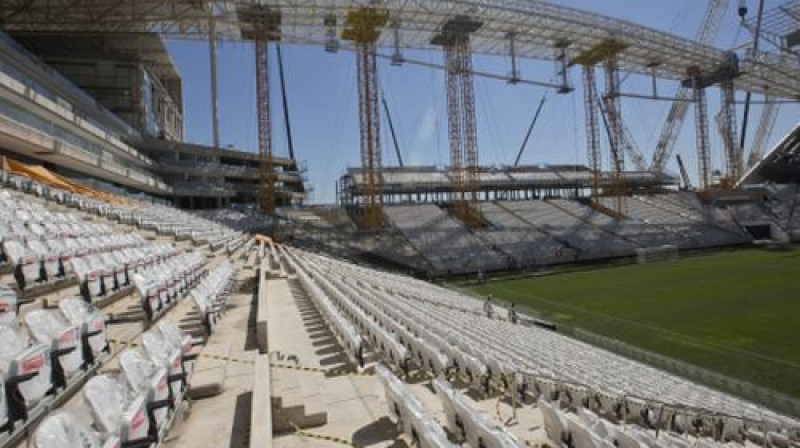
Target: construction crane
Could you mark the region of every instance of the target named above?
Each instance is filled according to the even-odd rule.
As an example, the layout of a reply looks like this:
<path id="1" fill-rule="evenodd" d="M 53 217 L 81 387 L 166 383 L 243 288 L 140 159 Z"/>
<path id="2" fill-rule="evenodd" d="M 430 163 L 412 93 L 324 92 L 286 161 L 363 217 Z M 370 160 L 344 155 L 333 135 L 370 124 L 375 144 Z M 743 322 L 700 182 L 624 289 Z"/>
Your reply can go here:
<path id="1" fill-rule="evenodd" d="M 770 137 L 774 129 L 780 105 L 777 103 L 767 101 L 765 97 L 765 102 L 759 123 L 746 166 L 750 170 L 763 156 Z"/>
<path id="2" fill-rule="evenodd" d="M 268 214 L 274 213 L 276 206 L 276 193 L 275 186 L 277 178 L 273 166 L 272 124 L 270 113 L 269 51 L 269 42 L 278 40 L 281 34 L 280 28 L 282 19 L 280 13 L 265 6 L 253 6 L 238 12 L 242 17 L 246 17 L 252 27 L 242 31 L 242 38 L 254 41 L 256 77 L 256 95 L 258 142 L 260 166 L 259 171 L 260 183 L 258 191 L 258 203 L 263 213 Z"/>
<path id="3" fill-rule="evenodd" d="M 640 149 L 636 143 L 627 126 L 623 125 L 622 128 L 622 139 L 620 143 L 624 152 L 626 158 L 630 160 L 636 169 L 643 172 L 648 171 L 648 166 Z M 603 107 L 601 98 L 597 97 L 596 100 L 600 106 L 600 109 L 605 126 L 608 127 L 608 117 L 605 108 Z"/>
<path id="4" fill-rule="evenodd" d="M 364 7 L 347 12 L 342 38 L 353 42 L 356 47 L 356 56 L 358 81 L 359 113 L 362 182 L 365 201 L 359 223 L 362 230 L 372 231 L 381 229 L 386 224 L 383 212 L 382 175 L 382 157 L 380 143 L 380 124 L 379 91 L 376 49 L 376 43 L 381 33 L 380 28 L 385 27 L 388 21 L 388 13 L 380 9 L 369 7 Z"/>
<path id="5" fill-rule="evenodd" d="M 598 200 L 601 173 L 599 155 L 599 125 L 596 115 L 596 89 L 594 73 L 594 66 L 602 63 L 605 73 L 605 91 L 603 97 L 603 102 L 608 123 L 610 154 L 610 160 L 613 167 L 610 192 L 613 202 L 613 210 L 617 218 L 622 218 L 626 213 L 626 190 L 624 174 L 625 166 L 623 150 L 624 128 L 619 91 L 619 71 L 617 55 L 629 47 L 625 43 L 612 39 L 608 39 L 573 58 L 573 62 L 584 67 L 585 98 L 587 135 L 590 153 L 589 157 L 591 168 L 593 172 L 592 189 L 593 200 Z"/>
<path id="6" fill-rule="evenodd" d="M 479 162 L 477 142 L 477 126 L 471 51 L 470 46 L 470 34 L 480 29 L 483 24 L 465 16 L 458 16 L 447 21 L 441 28 L 440 32 L 435 35 L 431 43 L 443 48 L 445 57 L 446 73 L 448 129 L 449 135 L 451 180 L 453 192 L 453 213 L 469 227 L 474 228 L 481 226 L 483 221 L 478 202 L 480 184 L 479 175 Z"/>
<path id="7" fill-rule="evenodd" d="M 676 100 L 672 104 L 665 123 L 657 143 L 650 169 L 654 175 L 659 176 L 663 173 L 664 169 L 674 150 L 677 139 L 684 122 L 693 94 L 691 87 L 681 85 L 675 95 Z M 717 35 L 724 13 L 727 9 L 728 0 L 710 0 L 707 10 L 697 36 L 697 42 L 703 44 L 710 44 Z"/>

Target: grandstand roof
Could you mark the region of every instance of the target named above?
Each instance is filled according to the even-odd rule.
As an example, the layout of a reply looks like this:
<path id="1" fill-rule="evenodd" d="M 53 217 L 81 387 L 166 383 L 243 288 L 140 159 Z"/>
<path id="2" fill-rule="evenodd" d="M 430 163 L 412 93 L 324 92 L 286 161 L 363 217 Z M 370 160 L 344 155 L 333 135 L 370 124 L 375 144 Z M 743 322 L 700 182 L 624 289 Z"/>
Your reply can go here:
<path id="1" fill-rule="evenodd" d="M 779 183 L 800 183 L 800 123 L 778 143 L 778 144 L 748 171 L 738 185 L 754 184 L 769 181 Z"/>
<path id="2" fill-rule="evenodd" d="M 482 168 L 479 174 L 482 189 L 523 189 L 527 188 L 532 189 L 553 187 L 558 188 L 588 188 L 592 180 L 591 172 L 586 166 L 558 166 L 505 167 L 501 168 L 489 167 Z M 447 190 L 452 188 L 448 170 L 429 167 L 409 167 L 401 168 L 395 167 L 386 170 L 383 174 L 383 192 L 388 193 L 395 193 L 437 191 Z M 631 171 L 625 173 L 626 182 L 633 187 L 678 185 L 678 178 L 668 175 L 655 180 L 652 173 Z M 356 190 L 360 189 L 363 183 L 361 169 L 350 167 L 342 178 L 343 184 Z M 612 176 L 610 172 L 601 176 L 603 185 L 610 185 Z"/>
<path id="3" fill-rule="evenodd" d="M 685 79 L 690 66 L 709 72 L 729 61 L 729 52 L 627 21 L 538 0 L 386 0 L 381 5 L 391 18 L 390 25 L 398 30 L 396 42 L 394 32 L 383 32 L 377 43 L 382 48 L 439 49 L 431 41 L 447 21 L 457 16 L 468 16 L 481 25 L 471 36 L 472 50 L 479 54 L 508 55 L 509 35 L 514 35 L 514 45 L 518 57 L 553 61 L 558 56 L 557 47 L 567 47 L 570 57 L 586 52 L 612 39 L 626 46 L 618 55 L 621 70 L 677 80 Z M 17 32 L 158 32 L 174 36 L 206 38 L 211 20 L 215 21 L 217 34 L 223 38 L 240 39 L 260 23 L 274 24 L 275 39 L 286 43 L 324 45 L 329 39 L 328 32 L 340 33 L 347 12 L 362 5 L 358 2 L 275 0 L 266 5 L 262 0 L 244 0 L 221 2 L 204 1 L 120 0 L 84 0 L 79 7 L 46 0 L 32 0 L 0 7 L 0 22 L 5 30 Z M 798 61 L 782 60 L 765 54 L 745 55 L 741 65 L 742 75 L 736 81 L 737 88 L 755 91 L 769 90 L 771 97 L 800 97 L 800 80 L 796 76 Z"/>

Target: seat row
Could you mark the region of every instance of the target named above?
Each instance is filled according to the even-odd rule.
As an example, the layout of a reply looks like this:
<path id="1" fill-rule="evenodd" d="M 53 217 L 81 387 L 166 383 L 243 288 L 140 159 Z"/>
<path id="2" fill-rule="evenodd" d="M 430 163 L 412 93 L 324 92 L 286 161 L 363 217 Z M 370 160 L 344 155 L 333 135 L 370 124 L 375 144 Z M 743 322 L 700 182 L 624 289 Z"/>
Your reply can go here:
<path id="1" fill-rule="evenodd" d="M 92 377 L 82 388 L 83 404 L 69 409 L 63 409 L 53 412 L 44 419 L 35 432 L 34 441 L 37 448 L 87 447 L 94 448 L 106 448 L 124 446 L 146 447 L 158 444 L 170 429 L 177 411 L 188 389 L 196 355 L 192 353 L 191 339 L 168 320 L 163 320 L 143 335 L 141 348 L 124 349 L 119 356 L 120 373 L 107 373 Z"/>
<path id="2" fill-rule="evenodd" d="M 344 343 L 350 357 L 357 360 L 360 365 L 364 365 L 364 342 L 368 343 L 375 353 L 384 357 L 391 363 L 405 370 L 408 370 L 408 351 L 389 331 L 381 326 L 379 322 L 369 315 L 348 298 L 344 291 L 337 287 L 338 281 L 331 277 L 327 277 L 314 270 L 296 258 L 289 263 L 298 263 L 294 266 L 303 283 L 308 284 L 313 280 L 316 284 L 308 289 L 321 305 L 317 310 L 333 324 L 334 332 L 340 335 L 340 340 Z M 323 297 L 330 301 L 333 308 L 326 306 Z M 351 334 L 354 330 L 360 334 L 358 338 Z M 346 320 L 351 324 L 345 325 L 342 320 Z M 314 274 L 308 275 L 309 270 Z"/>
<path id="3" fill-rule="evenodd" d="M 350 361 L 362 367 L 364 366 L 364 342 L 356 329 L 349 321 L 344 318 L 317 284 L 313 282 L 308 274 L 301 270 L 297 271 L 298 278 L 302 286 L 309 296 L 312 302 L 322 317 L 334 334 L 344 349 Z"/>
<path id="4" fill-rule="evenodd" d="M 710 448 L 718 448 L 722 446 L 736 446 L 730 443 L 745 443 L 746 434 L 740 423 L 726 419 L 715 420 L 711 418 L 686 420 L 683 424 L 693 427 L 693 431 L 676 432 L 667 430 L 654 433 L 644 427 L 633 425 L 617 425 L 610 423 L 586 408 L 579 408 L 574 412 L 569 412 L 560 408 L 557 402 L 552 402 L 543 397 L 537 403 L 542 413 L 545 431 L 550 439 L 565 448 L 689 448 L 693 447 Z M 772 436 L 769 446 L 789 446 L 788 440 L 783 443 Z M 764 445 L 763 432 L 753 442 Z M 703 430 L 707 426 L 710 431 Z"/>
<path id="5" fill-rule="evenodd" d="M 242 236 L 242 233 L 222 224 L 193 215 L 172 207 L 127 198 L 127 203 L 120 202 L 116 204 L 47 186 L 23 177 L 15 176 L 6 176 L 4 183 L 21 192 L 34 194 L 44 199 L 75 208 L 81 211 L 98 215 L 126 224 L 135 225 L 143 229 L 147 229 L 181 238 L 191 239 L 196 243 L 210 244 L 214 248 L 220 248 Z M 7 197 L 13 195 L 10 191 L 4 190 Z"/>
<path id="6" fill-rule="evenodd" d="M 228 304 L 230 295 L 236 279 L 237 269 L 226 259 L 213 269 L 208 276 L 202 279 L 198 285 L 190 292 L 195 305 L 203 317 L 203 324 L 208 335 L 212 333 L 214 327 L 224 311 Z"/>
<path id="7" fill-rule="evenodd" d="M 136 246 L 99 253 L 92 253 L 71 258 L 71 269 L 77 276 L 80 294 L 88 303 L 110 295 L 131 284 L 134 273 L 149 269 L 153 266 L 161 263 L 178 254 L 178 250 L 168 244 L 147 244 L 149 245 Z"/>
<path id="8" fill-rule="evenodd" d="M 473 446 L 501 447 L 516 446 L 518 442 L 502 430 L 473 411 L 466 404 L 458 391 L 453 390 L 444 380 L 438 380 L 435 386 L 442 399 L 452 433 L 459 434 Z M 554 399 L 560 404 L 569 403 L 580 414 L 593 415 L 585 406 L 590 405 L 589 398 L 601 400 L 602 395 L 593 395 L 590 390 L 551 380 L 538 379 L 532 382 L 526 382 L 520 379 L 520 384 L 529 385 L 536 393 L 540 400 Z M 594 424 L 602 428 L 609 427 L 608 434 L 615 434 L 612 440 L 608 435 L 598 438 L 589 433 L 576 423 L 572 423 L 573 428 L 567 440 L 571 447 L 578 446 L 582 448 L 609 448 L 614 444 L 618 446 L 633 439 L 623 439 L 627 434 L 616 434 L 616 426 L 599 421 L 598 416 Z M 655 428 L 655 413 L 641 400 L 630 399 L 625 402 L 626 412 L 639 417 L 625 420 L 631 422 L 651 422 L 641 428 Z M 716 427 L 723 441 L 742 440 L 741 433 L 743 429 L 741 419 L 727 419 L 717 416 Z M 315 278 L 326 278 L 336 284 L 341 276 L 317 267 L 311 269 Z M 358 301 L 366 300 L 365 296 L 380 297 L 375 294 L 360 294 L 339 283 L 340 288 Z M 392 331 L 400 338 L 405 337 L 411 341 L 409 346 L 414 347 L 416 334 L 401 331 Z M 491 359 L 478 353 L 473 353 L 474 357 L 485 364 L 489 374 L 492 364 Z M 373 316 L 387 328 L 392 328 L 392 324 L 384 320 L 389 316 L 380 317 L 380 312 L 374 312 Z M 299 265 L 304 268 L 298 271 L 301 278 L 307 275 L 302 270 L 315 265 L 312 261 L 305 265 L 300 260 Z M 698 437 L 706 446 L 717 446 L 713 439 Z M 598 407 L 602 409 L 613 408 L 611 402 Z M 448 339 L 447 344 L 458 346 L 457 341 Z M 669 448 L 688 448 L 688 446 L 665 446 Z M 664 436 L 664 440 L 670 440 L 678 436 Z M 402 411 L 394 410 L 394 414 L 402 414 Z M 453 361 L 458 362 L 458 357 L 453 355 Z M 413 312 L 404 314 L 413 317 Z M 707 431 L 698 435 L 709 435 Z M 372 346 L 377 350 L 384 348 Z M 613 405 L 620 405 L 616 401 Z"/>
<path id="9" fill-rule="evenodd" d="M 468 443 L 474 447 L 499 448 L 520 448 L 524 445 L 516 437 L 492 422 L 469 405 L 462 394 L 451 386 L 444 378 L 440 377 L 433 380 L 434 389 L 441 400 L 449 431 L 456 436 L 459 441 Z"/>
<path id="10" fill-rule="evenodd" d="M 449 441 L 446 434 L 436 421 L 423 407 L 401 380 L 396 377 L 391 371 L 382 365 L 377 365 L 375 372 L 383 386 L 390 415 L 394 418 L 395 422 L 405 435 L 411 439 L 412 445 L 422 448 L 454 448 L 458 446 Z M 488 445 L 471 445 L 475 447 Z"/>
<path id="11" fill-rule="evenodd" d="M 185 253 L 177 255 L 173 252 L 154 263 L 142 266 L 132 275 L 133 281 L 141 299 L 142 308 L 147 321 L 153 321 L 162 315 L 177 302 L 178 298 L 187 292 L 198 283 L 205 272 L 206 257 L 197 253 Z"/>
<path id="12" fill-rule="evenodd" d="M 1 314 L 0 335 L 0 380 L 3 384 L 0 403 L 0 425 L 4 431 L 10 433 L 18 422 L 28 420 L 29 415 L 43 409 L 46 404 L 70 385 L 76 383 L 91 368 L 104 360 L 109 352 L 104 314 L 79 298 L 60 300 L 57 310 L 35 310 L 26 314 L 23 320 L 24 326 L 20 325 L 13 309 Z M 15 304 L 9 296 L 4 296 L 3 303 L 12 309 Z"/>
<path id="13" fill-rule="evenodd" d="M 410 280 L 404 285 L 397 281 L 384 282 L 392 276 L 377 276 L 374 271 L 293 250 L 291 259 L 320 284 L 336 285 L 324 291 L 339 305 L 343 316 L 356 316 L 354 323 L 361 319 L 352 307 L 358 308 L 407 349 L 411 364 L 435 374 L 445 365 L 488 387 L 492 378 L 505 382 L 514 374 L 523 395 L 554 397 L 574 409 L 589 407 L 614 420 L 622 419 L 648 427 L 660 427 L 675 431 L 674 419 L 667 420 L 670 410 L 681 409 L 693 418 L 721 413 L 731 415 L 723 419 L 730 428 L 742 427 L 742 417 L 750 418 L 749 428 L 764 428 L 767 420 L 777 438 L 785 431 L 774 431 L 782 426 L 793 426 L 792 420 L 751 404 L 630 361 L 545 330 L 524 327 L 433 304 L 441 288 L 431 286 L 429 291 Z M 361 326 L 356 326 L 374 350 L 387 351 L 373 343 Z M 656 421 L 652 417 L 656 408 L 665 419 Z M 664 398 L 635 398 L 640 393 Z M 677 401 L 672 406 L 661 401 L 671 397 Z M 465 302 L 476 301 L 463 296 Z"/>

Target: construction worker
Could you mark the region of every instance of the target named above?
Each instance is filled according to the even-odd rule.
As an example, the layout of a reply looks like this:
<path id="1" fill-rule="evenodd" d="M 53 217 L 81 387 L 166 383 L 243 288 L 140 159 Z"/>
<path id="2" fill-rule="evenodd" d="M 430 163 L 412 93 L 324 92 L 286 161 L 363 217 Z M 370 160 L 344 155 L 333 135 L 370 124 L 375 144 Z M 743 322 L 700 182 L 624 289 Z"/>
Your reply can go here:
<path id="1" fill-rule="evenodd" d="M 491 294 L 489 295 L 488 295 L 485 302 L 484 303 L 483 309 L 487 316 L 490 320 L 493 316 L 493 311 L 492 298 Z"/>
<path id="2" fill-rule="evenodd" d="M 518 319 L 517 314 L 514 303 L 511 303 L 511 305 L 508 311 L 508 319 L 512 324 L 516 324 L 518 323 Z"/>

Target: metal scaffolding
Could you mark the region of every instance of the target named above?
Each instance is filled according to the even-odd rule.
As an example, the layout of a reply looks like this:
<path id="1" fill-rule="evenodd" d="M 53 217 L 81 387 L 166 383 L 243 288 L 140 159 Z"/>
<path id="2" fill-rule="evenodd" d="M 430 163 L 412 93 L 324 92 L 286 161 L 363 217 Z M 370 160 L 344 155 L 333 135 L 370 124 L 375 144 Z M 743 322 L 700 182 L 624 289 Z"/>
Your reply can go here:
<path id="1" fill-rule="evenodd" d="M 450 154 L 450 167 L 453 191 L 452 196 L 454 214 L 471 227 L 479 227 L 482 222 L 478 201 L 480 186 L 474 87 L 470 43 L 470 34 L 480 28 L 481 24 L 467 17 L 458 17 L 447 22 L 442 28 L 442 32 L 434 37 L 434 43 L 441 46 L 445 52 L 447 108 Z"/>
<path id="2" fill-rule="evenodd" d="M 591 199 L 596 202 L 600 195 L 600 188 L 602 171 L 602 166 L 600 142 L 600 131 L 596 98 L 597 98 L 595 71 L 594 66 L 584 65 L 582 68 L 583 72 L 584 92 L 585 114 L 587 145 L 589 167 L 592 173 L 591 192 Z"/>
<path id="3" fill-rule="evenodd" d="M 606 60 L 604 65 L 605 71 L 605 80 L 606 88 L 604 98 L 605 108 L 608 119 L 610 155 L 610 163 L 612 167 L 612 187 L 610 193 L 613 199 L 614 211 L 617 217 L 621 218 L 627 213 L 625 197 L 627 193 L 624 178 L 625 164 L 623 148 L 626 136 L 624 130 L 620 97 L 618 93 L 619 79 L 618 65 L 615 54 L 611 54 Z"/>
<path id="4" fill-rule="evenodd" d="M 625 197 L 627 193 L 624 178 L 624 149 L 626 136 L 623 122 L 619 92 L 619 69 L 617 56 L 627 49 L 627 45 L 614 39 L 608 39 L 573 58 L 573 62 L 582 65 L 584 72 L 586 115 L 586 124 L 590 165 L 596 176 L 600 175 L 600 163 L 599 123 L 597 117 L 597 102 L 596 83 L 593 66 L 602 63 L 605 71 L 605 92 L 602 98 L 609 136 L 609 163 L 612 167 L 612 186 L 608 193 L 613 197 L 615 214 L 619 217 L 625 216 Z M 592 191 L 593 198 L 597 200 L 599 191 Z M 592 185 L 599 184 L 600 180 L 596 180 Z"/>
<path id="5" fill-rule="evenodd" d="M 708 118 L 707 113 L 707 101 L 705 88 L 697 85 L 692 89 L 695 111 L 697 162 L 698 175 L 699 183 L 698 187 L 702 192 L 711 186 L 711 168 Z M 693 82 L 697 83 L 697 79 Z"/>
<path id="6" fill-rule="evenodd" d="M 255 41 L 256 77 L 256 95 L 258 130 L 258 138 L 260 161 L 260 174 L 259 203 L 261 210 L 265 213 L 270 214 L 274 212 L 276 207 L 275 194 L 275 176 L 273 162 L 273 151 L 270 109 L 269 74 L 269 49 L 267 40 L 260 39 Z"/>
<path id="7" fill-rule="evenodd" d="M 687 113 L 692 95 L 692 88 L 685 86 L 679 86 L 675 96 L 676 100 L 672 104 L 658 141 L 653 156 L 651 171 L 657 175 L 662 174 L 672 154 Z M 701 45 L 706 45 L 712 42 L 716 36 L 730 0 L 711 0 L 709 4 L 697 35 L 697 42 Z"/>
<path id="8" fill-rule="evenodd" d="M 361 160 L 361 174 L 364 180 L 364 203 L 361 210 L 360 227 L 364 230 L 377 230 L 384 226 L 382 195 L 382 166 L 380 138 L 379 87 L 375 42 L 380 35 L 379 27 L 384 27 L 389 17 L 385 12 L 372 8 L 362 8 L 350 12 L 347 16 L 342 37 L 356 44 L 356 54 L 358 85 Z"/>
<path id="9" fill-rule="evenodd" d="M 736 115 L 735 92 L 732 80 L 726 80 L 720 83 L 720 88 L 721 98 L 720 102 L 721 108 L 718 117 L 718 127 L 721 134 L 726 163 L 725 186 L 731 186 L 740 179 L 743 173 L 743 150 L 739 142 Z"/>
<path id="10" fill-rule="evenodd" d="M 520 83 L 548 85 L 562 93 L 570 92 L 568 71 L 572 65 L 599 65 L 614 56 L 615 73 L 633 73 L 656 78 L 683 82 L 660 138 L 650 168 L 654 172 L 661 172 L 670 158 L 684 116 L 692 99 L 706 94 L 698 91 L 727 80 L 727 94 L 739 90 L 768 95 L 773 100 L 794 100 L 800 96 L 800 59 L 750 50 L 737 63 L 735 75 L 729 69 L 731 53 L 710 45 L 730 0 L 712 0 L 696 41 L 627 21 L 541 0 L 384 0 L 379 3 L 382 21 L 373 27 L 374 34 L 366 45 L 362 39 L 346 39 L 341 48 L 357 51 L 365 71 L 361 75 L 368 84 L 373 79 L 369 67 L 375 66 L 363 57 L 384 49 L 396 64 L 405 61 L 401 51 L 443 49 L 461 56 L 454 58 L 456 70 L 447 77 L 457 79 L 457 101 L 447 101 L 460 105 L 458 130 L 461 159 L 454 183 L 463 185 L 461 201 L 469 202 L 477 177 L 478 149 L 471 142 L 474 138 L 474 99 L 470 53 L 511 57 L 513 82 L 519 78 L 518 61 L 524 59 L 554 61 L 559 69 L 558 84 L 541 80 L 519 79 Z M 218 40 L 279 40 L 285 44 L 318 45 L 334 52 L 340 48 L 337 32 L 361 3 L 336 0 L 271 0 L 268 5 L 250 0 L 211 1 L 207 0 L 81 0 L 79 8 L 71 2 L 40 0 L 0 2 L 0 29 L 13 33 L 132 33 L 153 32 L 178 39 Z M 786 7 L 766 12 L 764 30 L 765 36 L 800 43 L 800 32 L 795 32 L 800 0 L 790 0 Z M 621 116 L 616 106 L 603 101 L 612 130 L 611 146 L 622 165 L 624 153 L 638 167 L 642 162 L 624 126 L 618 126 L 614 116 Z M 446 45 L 440 39 L 459 31 L 454 26 L 464 19 L 473 26 L 464 31 L 464 45 Z M 744 164 L 736 157 L 728 157 L 727 176 L 741 174 Z M 372 154 L 373 166 L 381 160 L 378 144 L 366 144 L 366 154 Z M 697 83 L 687 78 L 686 67 L 691 67 L 707 79 Z M 367 139 L 375 141 L 379 131 L 376 123 L 373 132 L 367 132 Z M 260 151 L 268 151 L 265 135 L 260 135 Z M 732 146 L 726 148 L 726 155 L 742 154 Z M 616 89 L 616 96 L 637 95 Z M 258 123 L 270 121 L 266 110 Z M 736 116 L 728 112 L 723 117 L 725 122 Z M 597 60 L 590 64 L 579 60 L 583 57 Z M 697 141 L 708 140 L 707 130 Z M 391 33 L 378 32 L 389 26 Z M 258 103 L 269 103 L 266 95 Z M 709 151 L 707 144 L 697 152 Z M 708 165 L 697 169 L 710 171 Z"/>
<path id="11" fill-rule="evenodd" d="M 274 212 L 276 207 L 276 185 L 277 178 L 274 168 L 274 160 L 272 136 L 272 126 L 270 110 L 269 51 L 269 42 L 279 39 L 281 32 L 281 14 L 269 8 L 257 6 L 239 11 L 242 17 L 246 17 L 253 26 L 241 37 L 254 41 L 256 80 L 256 96 L 258 147 L 260 159 L 260 184 L 258 192 L 258 202 L 261 209 L 264 213 L 270 214 Z"/>
<path id="12" fill-rule="evenodd" d="M 552 50 L 560 43 L 568 43 L 570 54 L 579 54 L 595 47 L 610 36 L 630 46 L 617 57 L 621 71 L 674 80 L 684 80 L 686 67 L 697 66 L 706 71 L 726 60 L 726 51 L 627 21 L 540 0 L 383 0 L 380 7 L 397 23 L 399 39 L 392 33 L 385 33 L 376 40 L 376 47 L 393 50 L 398 40 L 403 49 L 431 50 L 437 47 L 430 41 L 440 30 L 442 24 L 457 16 L 468 16 L 484 25 L 470 37 L 471 51 L 480 54 L 508 56 L 508 33 L 514 33 L 515 52 L 518 58 L 553 60 L 559 55 Z M 77 8 L 70 2 L 57 2 L 46 0 L 0 2 L 0 22 L 4 30 L 18 32 L 115 32 L 119 33 L 156 32 L 179 38 L 208 39 L 209 19 L 213 16 L 220 39 L 240 39 L 252 29 L 253 22 L 240 12 L 258 6 L 251 0 L 233 0 L 222 2 L 207 0 L 82 0 Z M 286 44 L 324 45 L 331 27 L 324 24 L 332 22 L 342 23 L 355 3 L 336 0 L 272 0 L 268 7 L 280 13 L 283 19 L 279 40 Z M 795 75 L 798 62 L 790 61 L 780 64 L 768 56 L 757 54 L 743 60 L 742 77 L 735 81 L 736 89 L 763 92 L 768 89 L 774 98 L 792 98 L 800 95 L 800 79 Z"/>
<path id="13" fill-rule="evenodd" d="M 765 96 L 765 104 L 761 116 L 754 140 L 753 139 L 752 148 L 747 160 L 747 164 L 746 168 L 750 169 L 758 163 L 764 155 L 770 137 L 773 132 L 777 117 L 780 105 L 776 103 L 770 103 Z"/>

